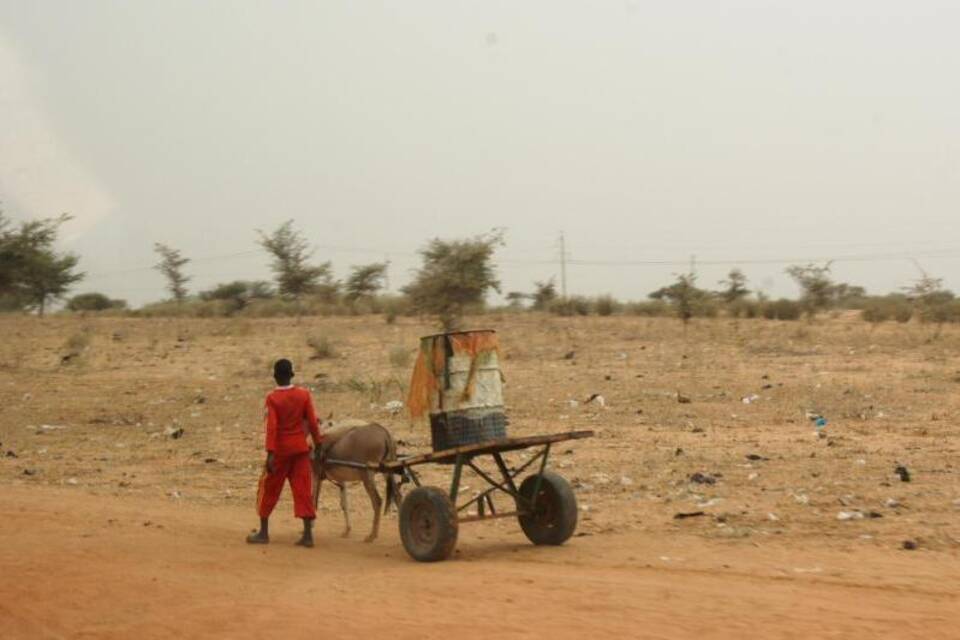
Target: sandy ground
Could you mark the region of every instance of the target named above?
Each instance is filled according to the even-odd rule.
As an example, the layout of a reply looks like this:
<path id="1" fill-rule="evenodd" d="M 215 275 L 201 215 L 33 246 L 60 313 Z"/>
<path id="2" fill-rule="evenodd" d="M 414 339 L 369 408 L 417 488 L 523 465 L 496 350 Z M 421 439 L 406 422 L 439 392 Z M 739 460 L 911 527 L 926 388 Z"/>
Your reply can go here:
<path id="1" fill-rule="evenodd" d="M 464 530 L 457 558 L 429 566 L 407 559 L 391 526 L 373 545 L 339 538 L 329 522 L 322 523 L 318 548 L 295 548 L 296 524 L 279 520 L 270 547 L 250 547 L 239 542 L 251 516 L 247 510 L 167 504 L 145 506 L 129 498 L 105 500 L 60 489 L 5 491 L 0 502 L 6 515 L 0 528 L 0 612 L 5 638 L 264 638 L 371 637 L 376 633 L 400 638 L 481 637 L 804 638 L 956 638 L 960 622 L 960 600 L 955 579 L 947 580 L 940 553 L 887 554 L 870 548 L 847 552 L 773 544 L 761 548 L 703 541 L 689 535 L 660 539 L 636 533 L 581 537 L 562 548 L 532 548 L 518 532 L 492 531 L 483 525 Z"/>
<path id="2" fill-rule="evenodd" d="M 430 327 L 405 320 L 388 326 L 379 318 L 275 320 L 0 319 L 0 579 L 0 634 L 3 638 L 254 637 L 333 637 L 380 632 L 401 637 L 574 637 L 959 637 L 960 633 L 960 429 L 960 330 L 951 327 L 933 341 L 928 327 L 889 325 L 874 330 L 849 317 L 806 323 L 703 321 L 686 330 L 670 319 L 487 316 L 476 322 L 502 331 L 513 435 L 593 428 L 598 437 L 558 448 L 552 466 L 575 485 L 582 510 L 578 535 L 562 548 L 534 548 L 511 520 L 463 526 L 456 558 L 433 566 L 413 563 L 399 545 L 394 514 L 385 518 L 380 540 L 362 544 L 370 514 L 360 489 L 353 490 L 354 538 L 339 539 L 342 521 L 332 492 L 323 496 L 317 549 L 293 548 L 297 528 L 285 495 L 267 548 L 248 547 L 241 539 L 254 523 L 252 504 L 262 452 L 260 414 L 272 358 L 290 355 L 324 411 L 382 421 L 411 453 L 430 447 L 427 431 L 384 409 L 387 402 L 402 398 L 410 363 L 402 357 Z M 311 361 L 307 337 L 328 336 L 339 354 Z M 828 417 L 827 437 L 818 438 L 806 416 L 808 410 Z M 426 469 L 426 482 L 446 486 L 448 469 Z M 593 393 L 603 394 L 605 405 L 583 403 Z M 899 464 L 910 470 L 910 483 L 894 473 Z M 473 477 L 464 479 L 467 493 L 481 487 Z M 676 513 L 704 512 L 678 521 Z M 714 482 L 691 481 L 696 472 Z"/>

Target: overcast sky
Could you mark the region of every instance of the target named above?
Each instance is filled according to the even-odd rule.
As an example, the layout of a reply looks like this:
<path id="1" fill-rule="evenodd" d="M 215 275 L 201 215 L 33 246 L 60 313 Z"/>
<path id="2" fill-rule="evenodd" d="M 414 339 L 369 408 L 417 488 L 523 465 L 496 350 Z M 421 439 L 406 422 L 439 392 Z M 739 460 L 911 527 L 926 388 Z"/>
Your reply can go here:
<path id="1" fill-rule="evenodd" d="M 63 246 L 79 253 L 89 277 L 79 290 L 99 290 L 137 304 L 165 296 L 151 245 L 165 241 L 196 261 L 189 267 L 195 289 L 231 279 L 268 278 L 267 259 L 255 246 L 255 229 L 271 229 L 292 217 L 342 278 L 352 265 L 390 258 L 393 289 L 407 281 L 425 239 L 462 237 L 504 226 L 508 245 L 498 253 L 504 290 L 530 290 L 533 281 L 558 276 L 558 234 L 566 233 L 570 292 L 640 298 L 672 278 L 695 253 L 701 285 L 713 286 L 737 261 L 755 285 L 779 296 L 796 293 L 778 260 L 836 259 L 836 276 L 880 293 L 909 284 L 920 273 L 909 257 L 960 290 L 960 4 L 954 0 L 592 1 L 263 2 L 0 0 L 0 201 L 13 219 L 73 213 Z"/>

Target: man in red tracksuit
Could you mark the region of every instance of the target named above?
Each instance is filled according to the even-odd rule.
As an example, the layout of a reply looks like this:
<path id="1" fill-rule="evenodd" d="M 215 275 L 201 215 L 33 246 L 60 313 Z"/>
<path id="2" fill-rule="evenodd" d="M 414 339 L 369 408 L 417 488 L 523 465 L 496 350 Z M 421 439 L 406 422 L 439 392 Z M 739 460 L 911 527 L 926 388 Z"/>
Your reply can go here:
<path id="1" fill-rule="evenodd" d="M 279 359 L 274 366 L 274 378 L 278 387 L 266 397 L 266 446 L 267 456 L 264 470 L 260 478 L 257 497 L 257 509 L 260 520 L 260 531 L 247 536 L 247 542 L 253 544 L 269 543 L 268 520 L 280 496 L 285 481 L 289 480 L 293 495 L 295 517 L 303 519 L 303 535 L 295 544 L 306 547 L 313 547 L 312 526 L 315 514 L 312 496 L 312 481 L 311 448 L 305 435 L 308 429 L 316 449 L 322 440 L 311 396 L 309 390 L 290 384 L 294 375 L 292 363 L 286 359 Z"/>

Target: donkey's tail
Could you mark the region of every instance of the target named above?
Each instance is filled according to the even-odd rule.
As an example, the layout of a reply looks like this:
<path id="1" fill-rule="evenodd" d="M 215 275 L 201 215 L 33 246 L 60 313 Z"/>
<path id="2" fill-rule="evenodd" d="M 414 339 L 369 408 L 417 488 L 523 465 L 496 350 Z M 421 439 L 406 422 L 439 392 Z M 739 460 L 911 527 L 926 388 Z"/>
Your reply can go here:
<path id="1" fill-rule="evenodd" d="M 400 505 L 399 493 L 394 474 L 390 472 L 385 473 L 386 481 L 384 514 L 388 514 L 391 503 L 394 503 L 399 511 Z M 382 427 L 385 433 L 386 446 L 382 462 L 397 460 L 396 444 L 390 432 L 386 429 Z"/>
<path id="2" fill-rule="evenodd" d="M 395 479 L 393 473 L 386 473 L 386 494 L 384 510 L 384 514 L 388 514 L 392 502 L 395 503 L 399 512 L 399 498 Z"/>

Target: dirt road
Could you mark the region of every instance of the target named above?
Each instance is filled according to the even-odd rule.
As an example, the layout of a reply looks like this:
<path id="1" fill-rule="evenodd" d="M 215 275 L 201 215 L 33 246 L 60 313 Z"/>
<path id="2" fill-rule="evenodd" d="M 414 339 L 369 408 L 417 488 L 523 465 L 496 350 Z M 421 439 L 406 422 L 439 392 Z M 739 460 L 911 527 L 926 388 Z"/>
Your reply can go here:
<path id="1" fill-rule="evenodd" d="M 416 564 L 406 556 L 397 538 L 394 515 L 386 519 L 383 537 L 372 545 L 338 538 L 339 519 L 328 514 L 319 525 L 319 547 L 309 550 L 293 547 L 298 524 L 286 515 L 289 505 L 281 503 L 270 546 L 262 548 L 241 543 L 252 522 L 251 511 L 235 507 L 204 507 L 173 502 L 142 504 L 133 499 L 95 496 L 82 490 L 5 487 L 0 497 L 0 627 L 3 638 L 330 638 L 387 635 L 394 638 L 453 637 L 499 637 L 778 638 L 896 637 L 955 638 L 960 634 L 960 587 L 944 563 L 957 565 L 951 553 L 880 551 L 874 548 L 823 551 L 781 547 L 777 543 L 737 546 L 683 536 L 657 540 L 639 533 L 581 536 L 562 548 L 532 548 L 512 524 L 465 527 L 456 559 L 436 565 Z"/>

